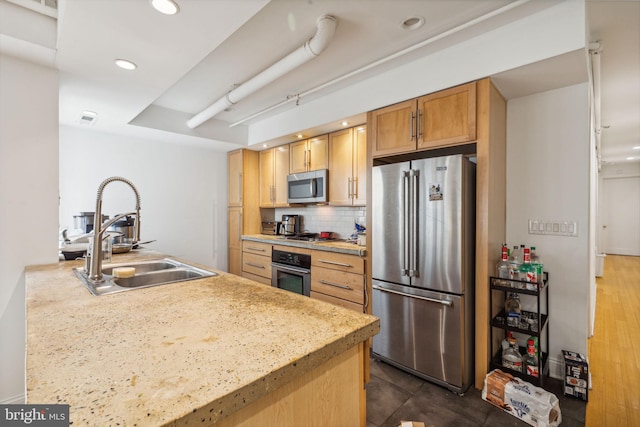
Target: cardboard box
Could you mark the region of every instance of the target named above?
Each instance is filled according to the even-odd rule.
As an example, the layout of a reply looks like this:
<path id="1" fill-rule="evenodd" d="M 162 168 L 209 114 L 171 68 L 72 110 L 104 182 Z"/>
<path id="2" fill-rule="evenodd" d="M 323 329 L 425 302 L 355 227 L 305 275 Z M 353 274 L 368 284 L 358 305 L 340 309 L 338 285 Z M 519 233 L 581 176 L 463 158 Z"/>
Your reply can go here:
<path id="1" fill-rule="evenodd" d="M 482 398 L 506 412 L 534 427 L 557 427 L 562 421 L 558 398 L 553 394 L 500 370 L 496 369 L 486 375 L 482 392 Z"/>
<path id="2" fill-rule="evenodd" d="M 588 401 L 589 375 L 588 360 L 584 355 L 570 351 L 562 350 L 565 366 L 565 380 L 564 395 L 585 401 Z"/>

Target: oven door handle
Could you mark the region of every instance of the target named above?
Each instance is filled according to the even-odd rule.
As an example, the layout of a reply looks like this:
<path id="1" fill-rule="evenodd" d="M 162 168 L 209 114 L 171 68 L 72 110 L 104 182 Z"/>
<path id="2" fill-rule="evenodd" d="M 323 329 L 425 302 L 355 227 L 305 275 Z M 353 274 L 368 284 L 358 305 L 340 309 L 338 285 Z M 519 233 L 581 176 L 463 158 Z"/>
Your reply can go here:
<path id="1" fill-rule="evenodd" d="M 276 263 L 272 263 L 272 267 L 284 271 L 299 273 L 305 274 L 309 274 L 311 270 L 302 268 L 285 265 Z"/>

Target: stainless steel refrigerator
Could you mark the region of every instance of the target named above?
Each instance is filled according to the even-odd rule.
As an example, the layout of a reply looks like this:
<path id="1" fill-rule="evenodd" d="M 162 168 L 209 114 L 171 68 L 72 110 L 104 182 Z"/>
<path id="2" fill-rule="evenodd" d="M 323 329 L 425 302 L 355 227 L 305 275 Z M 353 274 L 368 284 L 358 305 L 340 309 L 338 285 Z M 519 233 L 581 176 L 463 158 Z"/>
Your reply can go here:
<path id="1" fill-rule="evenodd" d="M 463 393 L 473 381 L 474 353 L 475 187 L 475 164 L 461 154 L 378 166 L 373 167 L 372 178 L 372 275 L 372 313 L 380 318 L 381 332 L 373 338 L 373 356 L 430 381 L 440 384 L 458 393 Z"/>

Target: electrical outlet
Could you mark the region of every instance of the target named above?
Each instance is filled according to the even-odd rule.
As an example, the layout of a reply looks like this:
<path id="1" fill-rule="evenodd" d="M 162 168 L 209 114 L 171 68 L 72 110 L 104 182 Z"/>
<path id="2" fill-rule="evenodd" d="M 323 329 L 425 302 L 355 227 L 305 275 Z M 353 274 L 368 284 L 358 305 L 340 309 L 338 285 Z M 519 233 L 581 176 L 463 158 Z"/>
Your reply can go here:
<path id="1" fill-rule="evenodd" d="M 563 236 L 577 237 L 578 233 L 577 221 L 563 221 L 555 220 L 533 219 L 529 219 L 528 229 L 530 234 L 554 235 Z"/>

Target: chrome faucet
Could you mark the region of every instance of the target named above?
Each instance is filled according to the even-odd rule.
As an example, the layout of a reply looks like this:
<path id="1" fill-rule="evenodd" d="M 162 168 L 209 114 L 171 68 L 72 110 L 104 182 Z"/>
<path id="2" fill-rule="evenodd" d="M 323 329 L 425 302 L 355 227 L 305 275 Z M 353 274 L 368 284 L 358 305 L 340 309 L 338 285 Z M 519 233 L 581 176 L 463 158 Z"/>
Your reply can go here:
<path id="1" fill-rule="evenodd" d="M 102 243 L 104 232 L 115 222 L 129 215 L 136 215 L 136 221 L 134 227 L 134 244 L 140 240 L 140 197 L 136 188 L 132 182 L 122 177 L 111 177 L 103 181 L 98 188 L 94 218 L 94 233 L 91 242 L 91 255 L 87 254 L 85 266 L 85 271 L 88 275 L 88 279 L 94 282 L 99 282 L 103 281 L 102 268 Z M 115 181 L 120 181 L 130 186 L 134 192 L 136 197 L 136 211 L 120 214 L 102 224 L 101 225 L 102 211 L 102 195 L 105 188 L 108 184 Z"/>

